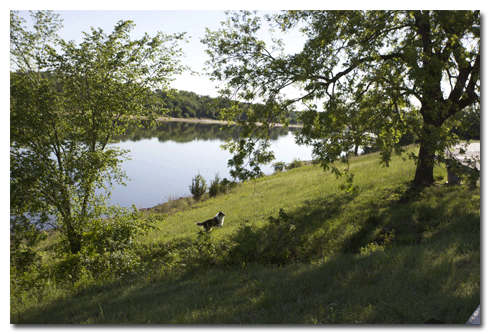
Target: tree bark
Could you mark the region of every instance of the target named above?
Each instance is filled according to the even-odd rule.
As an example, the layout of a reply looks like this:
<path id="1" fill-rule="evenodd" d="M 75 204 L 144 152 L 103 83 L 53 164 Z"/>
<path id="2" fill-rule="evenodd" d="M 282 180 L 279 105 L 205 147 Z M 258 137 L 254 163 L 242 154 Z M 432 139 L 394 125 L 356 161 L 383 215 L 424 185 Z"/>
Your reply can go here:
<path id="1" fill-rule="evenodd" d="M 68 229 L 67 234 L 70 247 L 70 250 L 72 254 L 76 254 L 81 250 L 82 240 L 81 241 L 82 237 L 79 233 L 76 232 L 72 226 L 68 226 Z"/>
<path id="2" fill-rule="evenodd" d="M 420 143 L 420 148 L 417 162 L 417 166 L 415 176 L 413 182 L 413 187 L 417 187 L 424 186 L 422 187 L 428 186 L 434 183 L 433 171 L 434 167 L 435 149 L 431 147 L 430 143 L 426 139 Z"/>
<path id="3" fill-rule="evenodd" d="M 434 161 L 437 143 L 437 132 L 434 126 L 429 126 L 426 122 L 423 126 L 422 132 L 420 138 L 420 146 L 415 176 L 412 185 L 415 187 L 423 187 L 428 186 L 434 183 L 434 179 L 433 172 L 435 162 Z"/>

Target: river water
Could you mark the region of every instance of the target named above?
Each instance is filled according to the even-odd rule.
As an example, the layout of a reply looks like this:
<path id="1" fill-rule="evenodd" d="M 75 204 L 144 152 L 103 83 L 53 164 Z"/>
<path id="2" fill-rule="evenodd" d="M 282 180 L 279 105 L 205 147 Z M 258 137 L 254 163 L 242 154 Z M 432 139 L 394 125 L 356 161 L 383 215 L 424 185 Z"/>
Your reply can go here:
<path id="1" fill-rule="evenodd" d="M 165 202 L 171 199 L 190 195 L 189 187 L 194 177 L 199 173 L 210 183 L 218 172 L 220 178 L 227 178 L 231 180 L 227 164 L 232 155 L 220 147 L 228 137 L 236 137 L 239 131 L 239 127 L 234 127 L 229 130 L 220 130 L 221 126 L 216 124 L 201 124 L 182 122 L 170 122 L 159 124 L 149 129 L 138 129 L 118 138 L 114 145 L 129 150 L 131 160 L 123 161 L 122 166 L 129 178 L 126 182 L 127 186 L 115 185 L 111 195 L 110 203 L 129 208 L 133 203 L 138 208 L 148 208 Z M 276 158 L 274 162 L 281 161 L 288 163 L 297 158 L 304 160 L 311 160 L 311 148 L 295 144 L 294 137 L 294 129 L 276 128 L 271 136 L 271 148 L 274 152 Z M 266 174 L 273 174 L 273 168 L 271 164 L 261 169 Z"/>

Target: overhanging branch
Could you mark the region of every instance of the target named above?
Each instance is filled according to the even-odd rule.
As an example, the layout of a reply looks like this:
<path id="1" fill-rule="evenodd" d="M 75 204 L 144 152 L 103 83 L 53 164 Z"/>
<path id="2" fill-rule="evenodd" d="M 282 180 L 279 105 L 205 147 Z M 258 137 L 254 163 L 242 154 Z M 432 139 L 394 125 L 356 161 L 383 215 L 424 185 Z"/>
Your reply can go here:
<path id="1" fill-rule="evenodd" d="M 376 57 L 370 56 L 372 57 L 367 57 L 359 59 L 355 59 L 352 65 L 342 71 L 337 73 L 336 75 L 330 78 L 324 76 L 316 75 L 309 76 L 314 79 L 319 79 L 324 81 L 323 85 L 325 86 L 325 89 L 327 92 L 331 84 L 335 85 L 336 82 L 354 70 L 362 64 L 367 63 L 372 61 L 376 61 Z M 397 58 L 403 58 L 403 53 L 393 53 L 385 55 L 379 55 L 379 59 L 385 61 Z"/>

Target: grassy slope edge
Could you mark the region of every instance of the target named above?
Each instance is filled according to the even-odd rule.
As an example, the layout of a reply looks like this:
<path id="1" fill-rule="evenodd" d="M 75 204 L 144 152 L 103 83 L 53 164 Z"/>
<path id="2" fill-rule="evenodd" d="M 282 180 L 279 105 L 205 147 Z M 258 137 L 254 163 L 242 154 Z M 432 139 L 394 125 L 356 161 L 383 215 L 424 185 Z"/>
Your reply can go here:
<path id="1" fill-rule="evenodd" d="M 340 180 L 316 166 L 306 166 L 246 183 L 227 194 L 198 203 L 184 204 L 186 208 L 160 220 L 160 230 L 140 239 L 138 249 L 144 270 L 122 279 L 107 281 L 88 279 L 70 284 L 54 282 L 36 295 L 11 296 L 11 323 L 154 323 L 165 324 L 188 323 L 268 324 L 305 323 L 381 324 L 405 323 L 418 324 L 434 319 L 447 323 L 464 324 L 480 302 L 480 189 L 470 190 L 465 186 L 444 186 L 445 168 L 436 167 L 438 184 L 417 193 L 406 192 L 415 170 L 413 162 L 395 157 L 388 168 L 381 167 L 376 153 L 355 158 L 350 167 L 360 192 L 348 193 L 339 190 Z M 279 264 L 261 263 L 260 256 L 249 262 L 246 252 L 265 257 L 270 255 L 263 249 L 273 242 L 261 236 L 275 237 L 271 217 L 277 217 L 281 208 L 288 216 L 284 226 L 291 226 L 289 239 L 274 239 L 276 244 L 285 240 L 294 246 L 287 261 Z M 226 213 L 224 228 L 213 230 L 204 241 L 197 242 L 199 228 L 195 223 L 214 216 L 220 209 Z M 237 239 L 248 246 L 241 248 Z"/>

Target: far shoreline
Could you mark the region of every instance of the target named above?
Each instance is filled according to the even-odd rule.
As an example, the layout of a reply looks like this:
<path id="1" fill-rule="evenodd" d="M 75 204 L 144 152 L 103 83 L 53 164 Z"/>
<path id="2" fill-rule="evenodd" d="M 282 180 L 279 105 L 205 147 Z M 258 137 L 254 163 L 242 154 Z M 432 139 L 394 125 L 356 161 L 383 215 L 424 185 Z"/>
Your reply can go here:
<path id="1" fill-rule="evenodd" d="M 204 118 L 183 118 L 167 117 L 161 116 L 156 118 L 156 121 L 161 122 L 186 122 L 190 123 L 211 124 L 216 124 L 227 125 L 228 123 L 227 121 L 223 121 L 219 120 Z M 302 125 L 298 124 L 290 124 L 286 126 L 289 127 L 294 127 L 299 128 L 303 127 Z M 281 123 L 273 123 L 272 126 L 275 127 L 285 127 L 285 125 Z M 262 123 L 255 123 L 258 125 L 262 125 Z"/>

